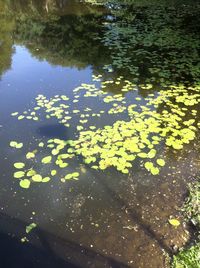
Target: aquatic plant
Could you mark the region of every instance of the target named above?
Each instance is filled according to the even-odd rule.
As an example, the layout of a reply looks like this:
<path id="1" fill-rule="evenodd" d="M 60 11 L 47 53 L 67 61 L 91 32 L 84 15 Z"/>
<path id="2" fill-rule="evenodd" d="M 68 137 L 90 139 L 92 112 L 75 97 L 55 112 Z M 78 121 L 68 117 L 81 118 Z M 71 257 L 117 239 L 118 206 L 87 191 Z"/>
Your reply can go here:
<path id="1" fill-rule="evenodd" d="M 139 160 L 142 166 L 153 175 L 158 175 L 162 167 L 166 165 L 166 160 L 162 158 L 161 146 L 170 147 L 174 150 L 180 150 L 187 144 L 196 138 L 196 131 L 199 126 L 196 116 L 197 114 L 197 106 L 200 101 L 199 85 L 187 88 L 183 85 L 167 87 L 162 89 L 157 94 L 149 93 L 145 99 L 137 96 L 137 88 L 135 84 L 120 77 L 113 81 L 109 80 L 103 81 L 101 76 L 93 77 L 94 84 L 83 84 L 73 90 L 74 98 L 72 99 L 65 95 L 57 95 L 48 99 L 48 98 L 41 94 L 36 97 L 36 105 L 32 111 L 25 111 L 20 115 L 17 112 L 11 114 L 19 120 L 22 120 L 18 118 L 23 115 L 23 119 L 34 120 L 35 117 L 39 119 L 46 118 L 46 119 L 55 118 L 62 124 L 67 127 L 71 126 L 71 120 L 75 118 L 78 120 L 76 138 L 72 140 L 50 139 L 46 144 L 42 141 L 38 143 L 38 148 L 31 152 L 26 152 L 26 159 L 31 161 L 31 165 L 34 165 L 34 158 L 38 160 L 39 152 L 45 152 L 46 156 L 41 157 L 41 163 L 49 166 L 49 175 L 41 175 L 39 170 L 27 168 L 23 162 L 15 163 L 15 168 L 24 170 L 15 172 L 14 177 L 23 180 L 22 184 L 26 189 L 30 186 L 27 179 L 32 182 L 47 182 L 58 173 L 56 169 L 50 169 L 53 163 L 60 169 L 64 169 L 68 167 L 71 159 L 81 156 L 84 163 L 94 169 L 104 170 L 112 166 L 124 174 L 128 174 L 133 165 L 134 160 Z M 95 98 L 104 103 L 105 109 L 94 113 L 91 107 L 86 107 L 83 109 L 71 109 L 70 104 L 81 98 Z M 101 117 L 106 115 L 112 118 L 114 123 L 100 127 L 89 124 L 93 117 Z M 105 89 L 110 86 L 111 82 L 120 86 L 122 93 L 113 95 L 106 92 Z M 63 182 L 70 179 L 78 179 L 78 172 L 67 174 L 60 179 Z M 115 116 L 122 114 L 126 116 L 126 120 L 119 119 Z M 126 92 L 131 95 L 127 100 Z M 141 101 L 145 105 L 140 105 Z"/>

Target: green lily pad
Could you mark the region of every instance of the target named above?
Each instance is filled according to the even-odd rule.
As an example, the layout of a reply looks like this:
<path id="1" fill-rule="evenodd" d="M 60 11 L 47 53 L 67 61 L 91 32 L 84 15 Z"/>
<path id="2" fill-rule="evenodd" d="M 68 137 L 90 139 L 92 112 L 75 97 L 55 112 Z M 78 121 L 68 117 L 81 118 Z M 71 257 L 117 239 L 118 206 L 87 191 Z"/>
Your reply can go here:
<path id="1" fill-rule="evenodd" d="M 147 170 L 150 171 L 153 166 L 153 163 L 151 162 L 146 162 L 144 165 Z"/>
<path id="2" fill-rule="evenodd" d="M 152 174 L 153 175 L 158 175 L 160 171 L 159 170 L 157 167 L 152 167 L 150 170 L 150 171 Z"/>
<path id="3" fill-rule="evenodd" d="M 19 149 L 23 147 L 23 143 L 18 143 L 15 141 L 11 141 L 10 144 L 11 147 Z"/>
<path id="4" fill-rule="evenodd" d="M 35 174 L 37 175 L 32 176 L 32 180 L 35 182 L 41 182 L 42 180 L 42 176 L 39 174 Z"/>
<path id="5" fill-rule="evenodd" d="M 26 158 L 29 159 L 36 157 L 34 156 L 36 155 L 32 152 L 28 152 L 26 155 Z"/>
<path id="6" fill-rule="evenodd" d="M 160 165 L 162 168 L 165 164 L 165 161 L 162 159 L 157 159 L 157 161 L 156 161 L 158 165 Z"/>
<path id="7" fill-rule="evenodd" d="M 49 164 L 51 162 L 52 158 L 51 156 L 47 156 L 45 157 L 40 161 L 44 164 Z"/>
<path id="8" fill-rule="evenodd" d="M 18 143 L 16 146 L 17 149 L 21 149 L 23 147 L 23 143 Z"/>
<path id="9" fill-rule="evenodd" d="M 41 142 L 37 145 L 40 147 L 44 147 L 44 144 L 45 143 Z"/>
<path id="10" fill-rule="evenodd" d="M 14 173 L 14 178 L 21 178 L 25 176 L 25 172 L 23 171 L 18 171 Z"/>
<path id="11" fill-rule="evenodd" d="M 15 148 L 17 144 L 17 142 L 15 141 L 11 141 L 10 144 L 10 146 Z"/>
<path id="12" fill-rule="evenodd" d="M 67 174 L 65 177 L 66 180 L 69 180 L 73 178 L 73 175 L 71 174 Z"/>
<path id="13" fill-rule="evenodd" d="M 51 173 L 52 176 L 54 176 L 58 173 L 57 172 L 56 170 L 52 170 Z"/>
<path id="14" fill-rule="evenodd" d="M 16 162 L 15 164 L 14 162 L 14 167 L 18 169 L 21 169 L 25 167 L 25 164 L 21 162 Z"/>
<path id="15" fill-rule="evenodd" d="M 20 187 L 25 188 L 23 189 L 28 189 L 30 186 L 30 181 L 27 179 L 23 179 L 25 180 L 21 180 L 20 183 Z"/>
<path id="16" fill-rule="evenodd" d="M 170 219 L 168 220 L 171 225 L 177 227 L 180 225 L 180 221 L 176 219 Z"/>
<path id="17" fill-rule="evenodd" d="M 42 182 L 45 183 L 49 182 L 51 178 L 50 177 L 46 177 L 42 179 Z"/>
<path id="18" fill-rule="evenodd" d="M 29 177 L 31 177 L 35 175 L 36 173 L 36 171 L 32 169 L 28 171 L 26 175 Z"/>

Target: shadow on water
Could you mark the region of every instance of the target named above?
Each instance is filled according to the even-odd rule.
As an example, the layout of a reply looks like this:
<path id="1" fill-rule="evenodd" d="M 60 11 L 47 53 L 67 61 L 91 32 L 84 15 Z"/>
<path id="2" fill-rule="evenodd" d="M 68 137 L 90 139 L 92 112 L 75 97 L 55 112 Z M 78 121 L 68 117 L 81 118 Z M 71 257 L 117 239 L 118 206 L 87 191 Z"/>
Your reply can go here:
<path id="1" fill-rule="evenodd" d="M 0 233 L 0 267 L 7 268 L 34 268 L 39 268 L 43 267 L 54 268 L 78 268 L 83 267 L 82 265 L 88 264 L 87 268 L 88 267 L 94 267 L 89 265 L 96 261 L 97 267 L 122 268 L 128 268 L 129 266 L 110 257 L 104 256 L 103 254 L 99 253 L 94 250 L 89 248 L 70 240 L 59 237 L 42 229 L 38 227 L 32 231 L 31 236 L 37 238 L 37 244 L 40 244 L 40 246 L 35 246 L 29 243 L 23 243 L 19 242 L 19 238 L 12 237 L 4 233 Z M 14 219 L 11 217 L 0 212 L 0 225 L 7 225 L 16 230 L 16 229 L 25 230 L 26 226 L 26 223 L 18 219 Z"/>
<path id="2" fill-rule="evenodd" d="M 60 139 L 65 140 L 69 139 L 68 131 L 66 127 L 60 124 L 51 124 L 53 125 L 48 125 L 42 126 L 37 129 L 37 134 L 40 134 L 38 135 L 43 136 L 51 138 L 56 138 Z"/>
<path id="3" fill-rule="evenodd" d="M 53 268 L 57 267 L 62 268 L 79 268 L 80 266 L 75 265 L 69 262 L 70 261 L 65 261 L 56 256 L 47 250 L 41 250 L 30 244 L 22 244 L 17 238 L 13 238 L 8 235 L 1 233 L 0 236 L 0 267 L 5 268 L 19 268 L 17 267 L 24 268 L 39 268 L 44 267 Z"/>
<path id="4" fill-rule="evenodd" d="M 144 222 L 141 218 L 141 216 L 124 201 L 124 199 L 111 188 L 108 185 L 102 175 L 100 178 L 99 176 L 99 181 L 100 181 L 105 190 L 120 207 L 120 208 L 124 208 L 125 213 L 130 217 L 131 221 L 137 224 L 145 234 L 147 236 L 152 240 L 156 242 L 161 250 L 163 250 L 171 256 L 174 254 L 173 249 L 171 248 L 163 242 L 162 238 L 153 230 L 151 226 L 145 223 Z"/>

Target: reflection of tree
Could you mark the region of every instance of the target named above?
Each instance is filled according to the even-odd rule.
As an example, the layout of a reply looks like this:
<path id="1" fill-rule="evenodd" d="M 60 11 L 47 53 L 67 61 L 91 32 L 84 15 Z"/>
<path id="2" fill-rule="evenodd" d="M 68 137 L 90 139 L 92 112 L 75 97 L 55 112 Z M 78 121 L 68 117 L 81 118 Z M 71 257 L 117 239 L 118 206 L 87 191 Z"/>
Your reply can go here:
<path id="1" fill-rule="evenodd" d="M 198 56 L 198 52 L 200 44 L 198 36 L 200 22 L 199 22 L 199 14 L 200 8 L 198 5 L 194 6 L 190 5 L 170 6 L 136 6 L 130 3 L 134 1 L 126 1 L 130 4 L 118 9 L 112 9 L 113 20 L 105 27 L 105 35 L 103 40 L 104 44 L 110 48 L 114 66 L 129 70 L 135 77 L 136 81 L 154 82 L 157 81 L 163 84 L 185 80 L 198 79 L 199 75 Z"/>
<path id="2" fill-rule="evenodd" d="M 97 36 L 101 35 L 102 29 L 102 17 L 93 15 L 79 16 L 70 15 L 58 17 L 53 16 L 52 19 L 37 19 L 25 17 L 22 16 L 17 18 L 15 37 L 18 41 L 24 43 L 25 40 L 27 46 L 33 54 L 42 60 L 47 60 L 53 64 L 58 64 L 64 66 L 75 66 L 79 68 L 83 68 L 89 65 L 96 66 L 104 65 L 109 59 L 109 54 L 108 49 L 105 51 L 103 44 L 95 39 Z"/>
<path id="3" fill-rule="evenodd" d="M 81 15 L 86 14 L 90 14 L 94 12 L 96 13 L 98 9 L 92 5 L 88 5 L 85 1 L 77 0 L 14 0 L 16 1 L 5 0 L 4 2 L 9 9 L 10 9 L 12 13 L 17 14 L 21 13 L 29 15 L 41 15 L 45 16 L 49 15 L 46 13 L 56 13 L 60 15 L 73 14 Z"/>
<path id="4" fill-rule="evenodd" d="M 87 4 L 88 1 L 71 0 L 21 0 L 13 1 L 5 0 L 4 3 L 13 15 L 16 21 L 14 36 L 18 42 L 26 45 L 34 56 L 42 60 L 46 60 L 53 64 L 65 66 L 75 66 L 81 69 L 91 64 L 94 70 L 112 78 L 119 74 L 138 83 L 154 83 L 158 82 L 164 85 L 185 80 L 191 81 L 197 79 L 199 75 L 198 56 L 199 43 L 198 34 L 200 22 L 198 24 L 199 18 L 199 6 L 178 5 L 168 6 L 165 0 L 160 0 L 158 4 L 163 3 L 166 5 L 154 5 L 155 1 L 149 1 L 147 6 L 147 0 L 139 1 L 128 0 L 126 1 L 108 1 L 112 4 L 105 5 L 110 16 L 100 13 L 98 8 L 93 5 Z M 114 73 L 108 73 L 102 68 L 105 64 L 114 66 Z M 177 0 L 171 0 L 175 4 Z M 97 2 L 106 2 L 101 0 Z M 89 1 L 93 3 L 97 1 Z"/>
<path id="5" fill-rule="evenodd" d="M 13 46 L 13 43 L 11 33 L 14 27 L 14 23 L 12 19 L 1 12 L 0 13 L 0 76 L 7 70 L 11 67 L 11 59 L 13 51 L 12 44 Z M 4 3 L 2 2 L 0 2 L 0 10 L 3 10 L 4 8 Z"/>
<path id="6" fill-rule="evenodd" d="M 102 12 L 94 7 L 83 2 L 85 1 L 73 0 L 18 0 L 14 1 L 4 0 L 6 1 L 0 0 L 1 9 L 4 16 L 1 16 L 1 35 L 5 45 L 0 48 L 5 59 L 1 58 L 2 59 L 0 64 L 5 64 L 8 60 L 7 67 L 11 62 L 11 52 L 8 58 L 6 50 L 5 49 L 9 50 L 11 47 L 8 43 L 8 36 L 13 35 L 16 42 L 27 46 L 33 55 L 42 60 L 46 60 L 55 65 L 70 66 L 74 66 L 79 68 L 83 68 L 89 65 L 96 66 L 100 66 L 108 61 L 108 50 L 105 51 L 103 44 L 96 40 L 97 35 L 102 31 Z M 5 19 L 5 14 L 9 13 L 13 18 L 15 22 L 15 30 L 11 29 Z M 5 36 L 6 31 L 10 34 Z M 96 14 L 91 15 L 95 10 Z M 7 27 L 5 32 L 4 25 Z M 68 13 L 70 15 L 62 15 Z M 14 28 L 14 24 L 12 24 L 12 28 Z M 48 9 L 48 15 L 46 9 Z"/>

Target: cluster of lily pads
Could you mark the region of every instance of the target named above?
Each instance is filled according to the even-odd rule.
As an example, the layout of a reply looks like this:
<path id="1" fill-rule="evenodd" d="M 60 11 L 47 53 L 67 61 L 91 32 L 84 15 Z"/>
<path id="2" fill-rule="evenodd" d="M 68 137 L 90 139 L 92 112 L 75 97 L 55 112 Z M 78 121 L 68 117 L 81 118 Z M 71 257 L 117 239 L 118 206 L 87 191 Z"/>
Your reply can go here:
<path id="1" fill-rule="evenodd" d="M 18 170 L 14 173 L 14 177 L 20 179 L 20 186 L 24 188 L 29 188 L 32 182 L 49 182 L 53 176 L 58 176 L 57 169 L 67 169 L 70 164 L 70 160 L 76 157 L 81 157 L 84 163 L 94 169 L 104 170 L 112 166 L 124 174 L 128 174 L 133 164 L 133 160 L 139 160 L 142 166 L 153 175 L 159 174 L 160 170 L 165 164 L 165 160 L 160 152 L 161 146 L 170 147 L 176 150 L 182 149 L 184 145 L 195 139 L 196 135 L 196 130 L 200 126 L 197 120 L 197 107 L 200 102 L 200 98 L 199 85 L 187 88 L 183 85 L 167 87 L 156 93 L 149 93 L 146 98 L 142 98 L 135 94 L 137 88 L 132 82 L 118 78 L 114 83 L 119 82 L 123 92 L 124 86 L 131 95 L 131 105 L 130 98 L 123 94 L 110 94 L 104 91 L 109 89 L 110 85 L 110 80 L 102 81 L 100 76 L 98 77 L 93 77 L 95 84 L 83 84 L 73 90 L 74 96 L 72 100 L 66 95 L 57 95 L 49 99 L 43 95 L 36 96 L 36 105 L 34 108 L 34 115 L 31 110 L 23 112 L 20 116 L 17 112 L 11 114 L 19 119 L 23 115 L 23 119 L 29 119 L 30 114 L 39 119 L 45 116 L 46 120 L 53 117 L 66 127 L 70 127 L 70 119 L 74 117 L 79 118 L 79 123 L 76 127 L 77 131 L 75 139 L 71 140 L 50 139 L 47 143 L 39 142 L 38 148 L 31 152 L 27 152 L 26 157 L 26 162 L 30 160 L 29 164 L 21 162 L 15 163 L 14 167 Z M 69 103 L 76 103 L 80 97 L 87 98 L 96 98 L 96 101 L 103 102 L 107 108 L 94 113 L 92 107 L 86 107 L 82 110 L 78 109 L 72 109 Z M 96 125 L 91 125 L 89 120 L 93 117 L 100 117 L 103 116 L 111 116 L 114 123 L 100 128 Z M 41 153 L 48 152 L 48 155 L 42 157 L 40 161 L 43 165 L 49 165 L 49 171 L 48 175 L 41 175 L 39 170 L 34 169 L 35 159 L 39 157 Z M 79 172 L 67 173 L 60 180 L 64 182 L 70 179 L 78 180 Z M 16 148 L 22 147 L 24 143 L 19 143 L 12 141 L 9 145 Z M 118 113 L 126 116 L 126 120 L 117 120 Z M 51 169 L 53 164 L 57 168 Z"/>
<path id="2" fill-rule="evenodd" d="M 21 187 L 26 189 L 30 187 L 31 183 L 46 183 L 50 181 L 52 177 L 56 176 L 58 172 L 57 170 L 66 168 L 69 164 L 65 161 L 74 157 L 75 155 L 70 152 L 66 153 L 60 153 L 70 143 L 69 141 L 65 141 L 58 139 L 49 139 L 45 147 L 45 143 L 41 142 L 38 144 L 38 148 L 46 148 L 44 151 L 51 150 L 51 154 L 41 158 L 40 163 L 46 165 L 50 168 L 45 170 L 49 173 L 45 175 L 40 174 L 40 170 L 37 170 L 37 164 L 36 157 L 39 158 L 41 152 L 37 149 L 31 152 L 28 152 L 25 156 L 26 160 L 23 162 L 18 162 L 14 163 L 14 167 L 16 170 L 13 175 L 15 179 L 20 179 L 19 184 Z M 68 173 L 61 179 L 62 183 L 69 179 L 78 180 L 80 174 L 78 172 Z M 52 169 L 52 164 L 56 165 L 57 168 Z M 36 166 L 36 168 L 33 167 Z M 19 149 L 21 148 L 16 148 Z"/>
<path id="3" fill-rule="evenodd" d="M 110 11 L 112 15 L 112 19 L 104 24 L 104 37 L 99 39 L 104 45 L 110 49 L 112 60 L 112 65 L 114 69 L 125 69 L 133 78 L 136 83 L 140 84 L 144 79 L 146 83 L 158 83 L 162 85 L 169 85 L 177 80 L 182 81 L 184 76 L 185 81 L 189 80 L 198 81 L 199 77 L 199 73 L 198 52 L 200 43 L 197 34 L 198 31 L 197 20 L 199 16 L 199 10 L 200 6 L 196 3 L 195 8 L 189 4 L 185 5 L 179 3 L 174 7 L 156 4 L 157 5 L 146 5 L 146 9 L 141 5 L 134 5 L 136 1 L 131 1 L 124 3 L 124 1 L 113 1 Z M 186 22 L 189 18 L 193 18 L 188 26 Z"/>

